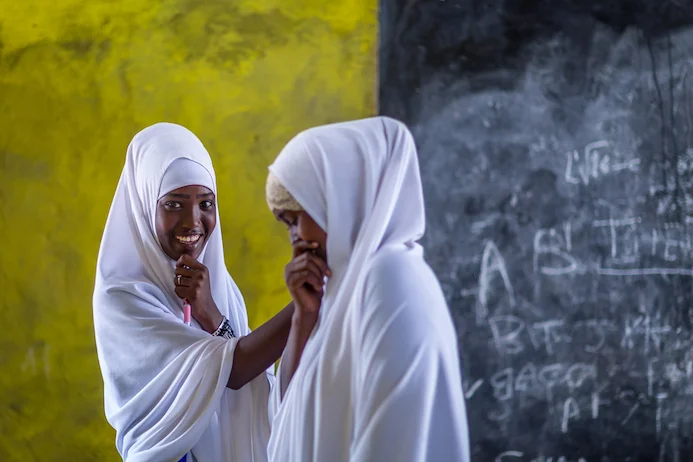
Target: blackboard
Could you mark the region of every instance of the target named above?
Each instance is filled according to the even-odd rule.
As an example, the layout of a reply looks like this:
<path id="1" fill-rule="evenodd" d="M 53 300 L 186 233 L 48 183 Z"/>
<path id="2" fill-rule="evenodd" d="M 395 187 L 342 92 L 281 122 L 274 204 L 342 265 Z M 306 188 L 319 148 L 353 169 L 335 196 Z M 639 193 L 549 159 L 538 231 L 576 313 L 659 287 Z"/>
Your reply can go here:
<path id="1" fill-rule="evenodd" d="M 427 211 L 426 256 L 443 284 L 458 332 L 474 462 L 540 462 L 693 461 L 693 89 L 693 2 L 673 1 L 403 1 L 381 0 L 380 113 L 402 119 L 413 131 L 419 150 Z"/>

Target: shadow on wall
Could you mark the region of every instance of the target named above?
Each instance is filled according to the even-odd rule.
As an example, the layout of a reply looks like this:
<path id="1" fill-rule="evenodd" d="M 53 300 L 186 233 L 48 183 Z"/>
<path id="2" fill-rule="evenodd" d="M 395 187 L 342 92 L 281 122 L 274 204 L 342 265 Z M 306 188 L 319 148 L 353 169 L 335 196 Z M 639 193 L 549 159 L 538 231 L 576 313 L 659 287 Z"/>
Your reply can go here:
<path id="1" fill-rule="evenodd" d="M 282 267 L 289 256 L 285 233 L 268 212 L 263 198 L 266 167 L 287 140 L 300 130 L 317 124 L 372 115 L 375 109 L 376 1 L 342 0 L 312 7 L 301 1 L 238 1 L 122 2 L 71 0 L 54 1 L 3 2 L 0 12 L 0 223 L 4 231 L 0 276 L 0 320 L 4 328 L 0 341 L 0 461 L 117 460 L 112 431 L 103 417 L 102 385 L 93 338 L 91 298 L 98 245 L 129 140 L 141 128 L 159 121 L 180 122 L 198 135 L 211 153 L 217 172 L 227 265 L 246 297 L 252 327 L 259 325 L 288 301 L 282 282 Z"/>

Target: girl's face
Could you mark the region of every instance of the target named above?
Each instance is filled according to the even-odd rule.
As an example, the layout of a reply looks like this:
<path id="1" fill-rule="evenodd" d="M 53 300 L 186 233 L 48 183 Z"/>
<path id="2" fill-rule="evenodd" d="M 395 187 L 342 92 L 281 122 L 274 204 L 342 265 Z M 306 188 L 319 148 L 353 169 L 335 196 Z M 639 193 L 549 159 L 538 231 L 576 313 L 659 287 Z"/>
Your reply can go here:
<path id="1" fill-rule="evenodd" d="M 156 234 L 163 251 L 172 259 L 176 261 L 184 254 L 190 255 L 197 260 L 216 225 L 216 206 L 214 193 L 206 187 L 193 185 L 180 188 L 166 194 L 158 201 L 155 221 L 156 229 Z"/>
<path id="2" fill-rule="evenodd" d="M 327 234 L 317 224 L 307 212 L 303 211 L 277 210 L 272 210 L 277 219 L 285 224 L 288 229 L 292 246 L 301 241 L 318 243 L 318 247 L 315 251 L 315 255 L 327 262 L 327 255 L 326 248 Z"/>

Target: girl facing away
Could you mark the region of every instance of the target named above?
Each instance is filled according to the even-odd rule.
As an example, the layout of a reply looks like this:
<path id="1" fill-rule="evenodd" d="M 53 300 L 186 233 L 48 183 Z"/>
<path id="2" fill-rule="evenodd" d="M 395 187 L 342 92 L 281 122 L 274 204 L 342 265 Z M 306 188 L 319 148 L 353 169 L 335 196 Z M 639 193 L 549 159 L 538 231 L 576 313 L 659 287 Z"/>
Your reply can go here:
<path id="1" fill-rule="evenodd" d="M 439 282 L 425 260 L 418 240 L 423 236 L 425 223 L 424 204 L 416 150 L 412 136 L 403 124 L 385 116 L 307 129 L 290 141 L 271 166 L 266 188 L 267 203 L 276 217 L 288 227 L 294 257 L 285 270 L 286 282 L 295 304 L 291 330 L 279 371 L 280 386 L 273 395 L 274 416 L 269 446 L 269 461 L 277 462 L 331 461 L 466 462 L 470 460 L 466 412 L 455 331 Z"/>

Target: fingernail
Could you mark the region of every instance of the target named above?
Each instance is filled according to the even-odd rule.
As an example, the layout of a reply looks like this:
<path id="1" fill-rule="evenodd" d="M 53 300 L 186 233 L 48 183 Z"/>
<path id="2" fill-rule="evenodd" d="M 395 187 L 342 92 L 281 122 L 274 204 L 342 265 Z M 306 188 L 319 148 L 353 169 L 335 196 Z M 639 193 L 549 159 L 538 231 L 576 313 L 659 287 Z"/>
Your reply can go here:
<path id="1" fill-rule="evenodd" d="M 313 242 L 312 244 L 311 242 L 311 247 L 317 248 L 318 247 L 318 243 L 317 242 Z"/>

